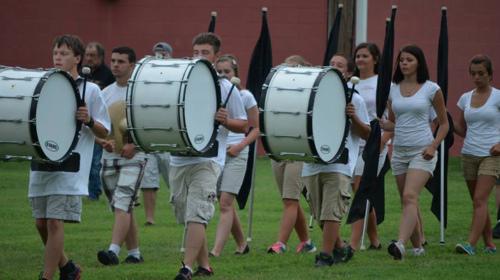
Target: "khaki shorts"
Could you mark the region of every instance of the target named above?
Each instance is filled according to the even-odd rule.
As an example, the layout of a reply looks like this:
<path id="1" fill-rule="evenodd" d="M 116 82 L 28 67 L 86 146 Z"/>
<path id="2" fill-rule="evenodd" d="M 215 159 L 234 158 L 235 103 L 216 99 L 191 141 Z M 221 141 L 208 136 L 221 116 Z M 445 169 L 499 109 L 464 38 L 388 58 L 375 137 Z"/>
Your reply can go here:
<path id="1" fill-rule="evenodd" d="M 162 176 L 168 187 L 168 175 L 169 157 L 169 153 L 154 153 L 152 154 L 146 154 L 147 161 L 143 176 L 140 185 L 140 189 L 149 189 L 158 190 L 160 186 L 160 175 Z"/>
<path id="2" fill-rule="evenodd" d="M 488 156 L 484 157 L 462 154 L 462 165 L 463 173 L 465 180 L 477 180 L 477 176 L 482 175 L 493 176 L 497 178 L 499 177 L 500 169 L 500 156 Z"/>
<path id="3" fill-rule="evenodd" d="M 173 206 L 176 219 L 179 224 L 186 224 L 189 222 L 201 223 L 206 225 L 210 221 L 214 214 L 215 208 L 214 204 L 216 199 L 216 186 L 218 178 L 221 172 L 221 167 L 215 162 L 210 160 L 205 162 L 183 166 L 171 166 L 169 173 L 171 191 L 170 202 Z"/>
<path id="4" fill-rule="evenodd" d="M 237 195 L 239 193 L 246 171 L 248 155 L 248 147 L 245 147 L 236 157 L 232 157 L 226 154 L 226 159 L 224 168 L 220 177 L 219 178 L 217 187 L 218 193 L 223 192 L 229 193 Z"/>
<path id="5" fill-rule="evenodd" d="M 82 200 L 81 196 L 73 195 L 50 195 L 46 196 L 36 197 L 30 198 L 30 203 L 32 210 L 32 216 L 36 219 L 53 219 L 62 220 L 66 222 L 81 222 Z"/>
<path id="6" fill-rule="evenodd" d="M 286 161 L 278 162 L 271 160 L 272 169 L 274 174 L 275 179 L 282 199 L 288 199 L 299 200 L 304 186 L 301 175 L 303 164 L 302 162 L 294 161 Z"/>
<path id="7" fill-rule="evenodd" d="M 102 173 L 103 188 L 112 209 L 119 209 L 129 213 L 135 205 L 138 197 L 139 184 L 143 175 L 146 162 L 145 156 L 137 156 L 131 159 L 117 159 L 103 160 Z"/>
<path id="8" fill-rule="evenodd" d="M 432 176 L 437 162 L 438 151 L 435 152 L 434 157 L 430 160 L 425 160 L 422 155 L 422 153 L 427 146 L 408 147 L 398 146 L 394 146 L 393 149 L 391 161 L 391 167 L 395 176 L 400 175 L 407 173 L 407 169 L 416 169 L 426 171 Z"/>
<path id="9" fill-rule="evenodd" d="M 305 183 L 310 197 L 310 205 L 315 219 L 322 225 L 323 221 L 331 221 L 340 222 L 348 211 L 350 202 L 351 195 L 349 191 L 351 184 L 351 177 L 338 173 L 320 173 L 310 176 L 302 177 Z"/>

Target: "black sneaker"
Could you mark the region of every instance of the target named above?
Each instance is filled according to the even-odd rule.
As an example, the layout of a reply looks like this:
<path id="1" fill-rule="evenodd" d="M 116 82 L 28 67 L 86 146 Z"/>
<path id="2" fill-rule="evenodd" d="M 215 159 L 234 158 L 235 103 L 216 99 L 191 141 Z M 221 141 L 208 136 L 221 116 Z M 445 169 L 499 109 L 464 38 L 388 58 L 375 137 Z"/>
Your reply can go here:
<path id="1" fill-rule="evenodd" d="M 66 264 L 65 266 L 60 268 L 60 280 L 79 280 L 81 276 L 81 270 L 79 266 L 75 264 L 74 264 L 72 260 L 69 260 Z"/>
<path id="2" fill-rule="evenodd" d="M 347 262 L 353 257 L 354 253 L 354 251 L 350 245 L 348 245 L 342 248 L 337 248 L 333 250 L 333 259 L 335 264 L 339 263 L 343 263 Z"/>
<path id="3" fill-rule="evenodd" d="M 327 254 L 327 253 L 320 252 L 319 254 L 315 256 L 315 267 L 319 267 L 330 266 L 334 264 L 334 260 L 332 256 Z"/>
<path id="4" fill-rule="evenodd" d="M 248 254 L 250 251 L 249 245 L 247 244 L 244 249 L 244 250 L 240 252 L 241 251 L 235 251 L 235 253 L 233 254 L 237 255 L 241 255 Z"/>
<path id="5" fill-rule="evenodd" d="M 393 256 L 394 260 L 402 260 L 405 253 L 405 249 L 403 245 L 398 242 L 394 242 L 393 240 L 388 247 L 388 253 Z"/>
<path id="6" fill-rule="evenodd" d="M 174 279 L 175 280 L 191 280 L 192 278 L 192 274 L 190 270 L 187 267 L 183 266 L 179 271 L 177 275 Z"/>
<path id="7" fill-rule="evenodd" d="M 196 271 L 193 275 L 195 277 L 209 277 L 214 275 L 213 270 L 211 268 L 207 269 L 200 266 L 199 266 Z"/>
<path id="8" fill-rule="evenodd" d="M 493 229 L 493 234 L 492 232 L 493 238 L 498 239 L 500 239 L 500 220 Z"/>
<path id="9" fill-rule="evenodd" d="M 144 260 L 142 256 L 142 255 L 138 258 L 132 255 L 128 255 L 123 261 L 123 263 L 132 264 L 136 264 L 144 262 Z"/>
<path id="10" fill-rule="evenodd" d="M 117 256 L 113 251 L 109 250 L 110 251 L 106 251 L 102 250 L 104 251 L 99 251 L 97 255 L 98 261 L 104 265 L 117 265 L 119 264 L 119 260 Z"/>
<path id="11" fill-rule="evenodd" d="M 369 245 L 368 250 L 380 250 L 382 249 L 382 245 L 380 242 L 378 246 L 376 246 L 372 244 L 370 244 L 370 247 Z"/>

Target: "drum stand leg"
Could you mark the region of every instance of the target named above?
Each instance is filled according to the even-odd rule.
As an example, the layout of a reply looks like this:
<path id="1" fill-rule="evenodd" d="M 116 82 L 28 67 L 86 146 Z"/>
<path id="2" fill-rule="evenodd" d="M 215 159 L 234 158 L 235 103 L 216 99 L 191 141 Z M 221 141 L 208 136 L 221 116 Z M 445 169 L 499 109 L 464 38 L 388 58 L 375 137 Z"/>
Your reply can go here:
<path id="1" fill-rule="evenodd" d="M 367 226 L 370 209 L 370 202 L 368 199 L 366 202 L 365 215 L 363 223 L 363 228 L 362 232 L 361 241 L 360 250 L 365 250 L 366 248 L 364 242 Z"/>

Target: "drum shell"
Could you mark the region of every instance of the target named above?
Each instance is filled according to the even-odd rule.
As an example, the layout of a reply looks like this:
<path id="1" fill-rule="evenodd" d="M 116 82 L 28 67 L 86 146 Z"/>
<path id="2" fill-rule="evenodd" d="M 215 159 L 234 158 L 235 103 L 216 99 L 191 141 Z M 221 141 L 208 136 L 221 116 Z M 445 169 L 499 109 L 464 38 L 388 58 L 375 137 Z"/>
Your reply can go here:
<path id="1" fill-rule="evenodd" d="M 286 67 L 280 66 L 271 71 L 263 88 L 263 92 L 259 105 L 261 112 L 261 126 L 263 146 L 269 156 L 276 160 L 296 160 L 308 162 L 327 163 L 333 163 L 341 154 L 345 146 L 349 125 L 345 112 L 347 96 L 347 87 L 339 72 L 332 68 L 298 67 Z"/>
<path id="2" fill-rule="evenodd" d="M 55 162 L 62 162 L 70 155 L 77 143 L 81 124 L 76 121 L 75 115 L 78 104 L 81 100 L 75 83 L 68 73 L 55 69 L 46 70 L 15 68 L 5 68 L 0 74 L 0 156 L 24 157 Z"/>
<path id="3" fill-rule="evenodd" d="M 146 57 L 137 64 L 132 75 L 127 91 L 127 126 L 134 142 L 146 152 L 162 151 L 175 152 L 191 151 L 200 153 L 208 149 L 214 143 L 217 132 L 215 128 L 215 113 L 220 103 L 220 90 L 215 72 L 210 64 L 203 60 L 171 59 L 162 59 L 150 57 Z"/>

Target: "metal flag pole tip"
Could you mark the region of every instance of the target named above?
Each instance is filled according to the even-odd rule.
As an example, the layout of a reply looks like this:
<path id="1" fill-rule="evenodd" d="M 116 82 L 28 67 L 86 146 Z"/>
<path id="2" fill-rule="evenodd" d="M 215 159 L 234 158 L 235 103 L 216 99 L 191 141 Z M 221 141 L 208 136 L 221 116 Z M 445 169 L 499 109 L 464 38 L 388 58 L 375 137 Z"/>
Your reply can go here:
<path id="1" fill-rule="evenodd" d="M 262 12 L 268 12 L 268 8 L 266 7 L 262 7 Z"/>
<path id="2" fill-rule="evenodd" d="M 217 12 L 216 11 L 212 11 L 211 14 L 211 16 L 216 17 L 217 17 Z"/>
<path id="3" fill-rule="evenodd" d="M 445 6 L 441 7 L 442 12 L 443 11 L 446 11 L 448 9 L 446 8 L 448 7 Z"/>

